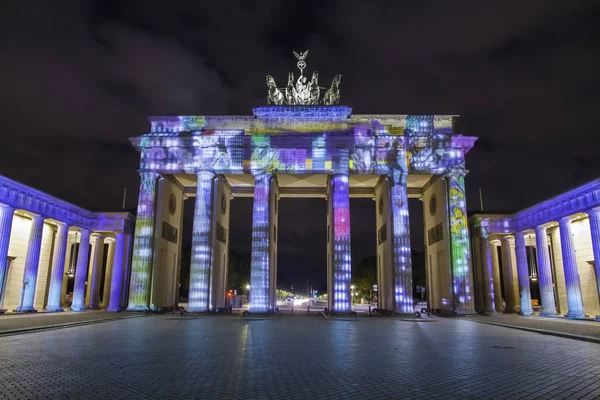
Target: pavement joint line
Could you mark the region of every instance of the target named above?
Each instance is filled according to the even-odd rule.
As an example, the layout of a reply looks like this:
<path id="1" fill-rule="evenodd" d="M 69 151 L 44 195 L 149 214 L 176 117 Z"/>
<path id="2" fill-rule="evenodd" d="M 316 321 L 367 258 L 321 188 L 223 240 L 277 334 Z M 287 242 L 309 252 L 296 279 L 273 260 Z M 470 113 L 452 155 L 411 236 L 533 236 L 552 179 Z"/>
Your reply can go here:
<path id="1" fill-rule="evenodd" d="M 31 333 L 50 330 L 63 329 L 76 326 L 88 325 L 93 324 L 128 319 L 137 318 L 147 316 L 145 315 L 136 315 L 138 316 L 116 317 L 104 318 L 93 320 L 81 321 L 58 324 L 47 325 L 34 327 L 5 330 L 0 331 L 0 337 L 5 336 L 10 336 L 22 334 Z"/>
<path id="2" fill-rule="evenodd" d="M 526 331 L 546 335 L 554 336 L 576 340 L 585 341 L 595 343 L 600 343 L 600 338 L 596 338 L 589 336 L 579 335 L 546 330 L 534 328 L 525 327 L 514 325 L 498 323 L 494 322 L 482 321 L 469 318 L 464 319 L 472 322 L 491 325 L 514 329 Z"/>

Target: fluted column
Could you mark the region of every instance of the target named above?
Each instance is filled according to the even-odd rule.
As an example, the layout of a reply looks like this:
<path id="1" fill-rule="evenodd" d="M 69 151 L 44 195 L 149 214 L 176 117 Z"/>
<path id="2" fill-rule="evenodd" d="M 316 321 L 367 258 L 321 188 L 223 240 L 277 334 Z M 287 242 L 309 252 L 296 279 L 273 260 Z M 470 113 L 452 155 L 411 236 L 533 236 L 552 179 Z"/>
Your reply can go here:
<path id="1" fill-rule="evenodd" d="M 46 307 L 46 311 L 53 311 L 57 312 L 64 311 L 61 307 L 61 297 L 64 274 L 64 270 L 68 238 L 68 226 L 63 223 L 59 223 L 57 229 L 53 252 L 53 256 L 51 270 L 50 284 L 48 298 L 48 302 Z"/>
<path id="2" fill-rule="evenodd" d="M 499 260 L 497 248 L 497 244 L 490 242 L 490 246 L 492 274 L 492 280 L 494 295 L 494 304 L 496 312 L 501 313 L 504 311 L 502 294 L 501 289 Z"/>
<path id="3" fill-rule="evenodd" d="M 547 240 L 547 228 L 544 226 L 539 226 L 535 228 L 536 236 L 536 241 L 538 264 L 538 269 L 540 290 L 542 305 L 542 312 L 539 314 L 546 316 L 556 315 L 556 310 L 550 258 Z"/>
<path id="4" fill-rule="evenodd" d="M 490 249 L 491 244 L 489 242 L 487 234 L 480 237 L 480 249 L 482 265 L 481 264 L 482 277 L 484 292 L 484 312 L 487 314 L 496 314 L 496 311 L 494 307 L 494 302 L 495 294 L 494 289 L 492 257 Z"/>
<path id="5" fill-rule="evenodd" d="M 329 192 L 333 203 L 331 208 L 332 216 L 333 261 L 331 274 L 333 282 L 333 292 L 330 304 L 332 313 L 346 313 L 351 312 L 351 291 L 350 287 L 351 279 L 351 252 L 350 223 L 348 174 L 344 173 L 336 173 L 331 175 L 329 182 L 330 187 Z M 396 283 L 398 288 L 399 281 L 397 276 Z"/>
<path id="6" fill-rule="evenodd" d="M 157 184 L 160 174 L 153 172 L 144 171 L 140 173 L 141 181 L 134 238 L 132 268 L 130 282 L 128 311 L 144 311 L 149 309 L 149 303 L 151 279 L 155 238 L 155 205 Z"/>
<path id="7" fill-rule="evenodd" d="M 89 248 L 90 242 L 90 231 L 86 229 L 81 229 L 80 234 L 79 247 L 75 272 L 73 295 L 71 309 L 78 312 L 85 311 L 84 301 L 86 289 L 86 281 L 88 269 Z"/>
<path id="8" fill-rule="evenodd" d="M 255 181 L 253 207 L 252 234 L 251 264 L 250 287 L 250 312 L 261 313 L 269 311 L 270 278 L 269 263 L 270 254 L 269 249 L 269 202 L 271 186 L 270 184 L 271 174 L 264 172 L 254 174 Z"/>
<path id="9" fill-rule="evenodd" d="M 512 242 L 512 237 L 508 236 L 504 236 L 501 238 L 502 258 L 503 279 L 505 298 L 506 306 L 504 313 L 517 313 L 516 304 L 517 300 L 514 288 L 515 277 L 513 275 L 513 261 L 512 252 L 513 250 L 511 240 Z"/>
<path id="10" fill-rule="evenodd" d="M 93 263 L 91 277 L 91 282 L 89 306 L 90 309 L 95 310 L 100 309 L 99 298 L 101 281 L 102 277 L 102 271 L 104 252 L 104 241 L 105 237 L 101 235 L 97 235 L 95 238 L 95 242 L 93 259 Z"/>
<path id="11" fill-rule="evenodd" d="M 116 243 L 113 241 L 109 242 L 107 259 L 106 260 L 106 265 L 104 277 L 104 283 L 102 296 L 101 307 L 105 309 L 108 307 L 109 303 L 111 287 L 112 279 L 113 268 L 114 264 L 115 248 Z"/>
<path id="12" fill-rule="evenodd" d="M 600 208 L 596 208 L 588 211 L 589 220 L 591 235 L 592 246 L 594 258 L 594 262 L 596 275 L 596 280 L 598 291 L 599 299 L 600 297 Z M 600 321 L 600 314 L 595 318 Z"/>
<path id="13" fill-rule="evenodd" d="M 208 310 L 209 306 L 210 273 L 211 269 L 211 238 L 212 216 L 212 185 L 215 174 L 211 171 L 202 170 L 197 172 L 197 183 L 193 230 L 189 287 L 188 311 L 193 312 L 204 312 Z"/>
<path id="14" fill-rule="evenodd" d="M 467 172 L 464 167 L 464 163 L 454 167 L 447 177 L 448 186 L 449 226 L 451 246 L 454 304 L 455 311 L 459 314 L 475 314 L 473 294 L 473 275 L 471 269 L 471 258 L 465 194 L 465 183 L 464 178 Z"/>
<path id="15" fill-rule="evenodd" d="M 18 307 L 17 311 L 22 312 L 38 311 L 33 307 L 34 301 L 40 254 L 44 223 L 44 218 L 40 216 L 36 215 L 31 217 L 32 219 L 32 224 L 28 244 L 24 268 L 24 272 L 20 306 Z"/>
<path id="16" fill-rule="evenodd" d="M 2 205 L 0 207 L 0 301 L 3 297 L 3 292 L 6 287 L 5 280 L 8 280 L 8 250 L 10 242 L 11 231 L 14 212 L 14 208 Z M 0 303 L 0 309 L 3 305 Z"/>
<path id="17" fill-rule="evenodd" d="M 121 304 L 122 289 L 125 253 L 125 232 L 115 232 L 116 239 L 114 247 L 113 265 L 111 277 L 110 292 L 109 304 L 106 311 L 111 312 L 117 312 L 122 311 Z"/>
<path id="18" fill-rule="evenodd" d="M 566 317 L 573 318 L 584 318 L 585 314 L 583 310 L 583 301 L 575 251 L 573 237 L 571 229 L 571 218 L 562 218 L 559 222 L 560 237 L 564 271 L 567 296 L 568 310 Z"/>
<path id="19" fill-rule="evenodd" d="M 532 314 L 531 296 L 530 291 L 529 272 L 525 239 L 525 233 L 521 232 L 517 232 L 515 235 L 515 243 L 517 263 L 518 280 L 519 286 L 520 310 L 519 315 L 528 316 Z"/>

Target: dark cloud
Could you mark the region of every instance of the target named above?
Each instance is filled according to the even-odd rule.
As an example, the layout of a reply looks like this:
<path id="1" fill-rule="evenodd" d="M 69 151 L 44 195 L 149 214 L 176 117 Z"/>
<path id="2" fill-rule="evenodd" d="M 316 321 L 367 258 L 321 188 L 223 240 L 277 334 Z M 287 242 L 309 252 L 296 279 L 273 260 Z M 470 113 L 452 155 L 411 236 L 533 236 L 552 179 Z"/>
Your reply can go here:
<path id="1" fill-rule="evenodd" d="M 461 113 L 460 132 L 481 137 L 468 157 L 468 208 L 477 209 L 481 187 L 487 209 L 519 209 L 599 176 L 600 170 L 597 153 L 600 143 L 595 115 L 599 107 L 600 72 L 600 4 L 583 1 L 474 2 L 300 1 L 175 2 L 103 1 L 34 1 L 5 3 L 0 39 L 0 123 L 3 129 L 0 173 L 88 208 L 118 208 L 124 187 L 129 188 L 129 206 L 134 206 L 139 179 L 136 172 L 138 158 L 126 139 L 147 132 L 147 115 L 190 114 L 249 114 L 252 107 L 265 103 L 264 73 L 269 73 L 283 81 L 295 63 L 290 51 L 310 49 L 308 70 L 318 69 L 324 81 L 340 71 L 343 75 L 342 100 L 357 113 Z M 287 241 L 303 242 L 323 233 L 321 228 L 303 225 L 306 209 L 282 221 L 282 235 L 297 234 Z M 354 217 L 353 235 L 373 235 L 370 218 L 360 216 Z M 242 243 L 248 228 L 235 227 L 235 242 Z M 245 222 L 250 218 L 248 200 L 241 200 Z M 286 253 L 293 255 L 306 245 L 290 246 Z M 354 255 L 367 254 L 373 246 Z M 352 205 L 360 211 L 368 205 Z"/>

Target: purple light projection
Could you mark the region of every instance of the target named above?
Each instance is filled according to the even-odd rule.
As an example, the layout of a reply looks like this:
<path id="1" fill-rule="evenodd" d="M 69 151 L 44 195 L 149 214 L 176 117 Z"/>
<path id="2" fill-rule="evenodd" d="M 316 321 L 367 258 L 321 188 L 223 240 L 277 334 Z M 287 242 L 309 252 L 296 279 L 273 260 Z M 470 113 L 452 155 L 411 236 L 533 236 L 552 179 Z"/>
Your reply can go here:
<path id="1" fill-rule="evenodd" d="M 536 233 L 536 241 L 538 264 L 539 282 L 541 295 L 542 309 L 541 315 L 556 315 L 556 310 L 552 278 L 551 269 L 550 258 L 547 240 L 547 228 L 544 226 L 539 226 L 535 229 Z"/>
<path id="2" fill-rule="evenodd" d="M 40 216 L 32 216 L 32 223 L 27 251 L 26 255 L 20 306 L 16 310 L 20 312 L 27 311 L 34 311 L 34 301 L 39 262 L 44 223 L 44 218 Z"/>
<path id="3" fill-rule="evenodd" d="M 585 314 L 583 310 L 583 302 L 581 288 L 573 239 L 571 228 L 571 218 L 562 218 L 559 222 L 560 237 L 563 260 L 565 282 L 567 295 L 568 309 L 566 317 L 573 318 L 584 318 Z"/>
<path id="4" fill-rule="evenodd" d="M 515 234 L 515 243 L 517 262 L 518 279 L 520 298 L 520 315 L 528 316 L 532 314 L 533 311 L 531 301 L 529 274 L 525 239 L 525 235 L 522 231 Z"/>
<path id="5" fill-rule="evenodd" d="M 90 240 L 90 231 L 83 228 L 80 232 L 79 250 L 77 257 L 77 261 L 74 284 L 73 299 L 71 307 L 72 311 L 80 312 L 86 310 L 84 303 L 85 292 L 88 267 L 89 248 Z"/>
<path id="6" fill-rule="evenodd" d="M 66 252 L 68 233 L 68 227 L 64 224 L 58 224 L 53 256 L 49 290 L 48 297 L 48 304 L 46 308 L 47 311 L 63 311 L 60 305 L 62 290 Z"/>
<path id="7" fill-rule="evenodd" d="M 350 292 L 351 270 L 350 224 L 348 174 L 335 174 L 330 177 L 331 195 L 333 199 L 333 247 L 334 251 L 333 258 L 333 296 L 332 311 L 342 313 L 351 312 L 351 296 Z"/>

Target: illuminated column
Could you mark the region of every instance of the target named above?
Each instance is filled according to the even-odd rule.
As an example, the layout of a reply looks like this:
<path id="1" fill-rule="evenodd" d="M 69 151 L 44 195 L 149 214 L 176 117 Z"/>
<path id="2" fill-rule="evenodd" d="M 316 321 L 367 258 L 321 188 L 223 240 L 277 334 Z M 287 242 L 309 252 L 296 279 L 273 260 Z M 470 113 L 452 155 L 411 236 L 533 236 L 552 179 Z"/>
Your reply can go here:
<path id="1" fill-rule="evenodd" d="M 252 235 L 251 269 L 250 286 L 250 312 L 261 313 L 269 311 L 270 280 L 269 261 L 270 256 L 269 245 L 269 202 L 271 186 L 270 181 L 272 175 L 269 173 L 261 172 L 254 175 L 255 180 L 253 210 Z"/>
<path id="2" fill-rule="evenodd" d="M 155 204 L 157 181 L 161 176 L 157 172 L 140 172 L 141 178 L 141 183 L 138 204 L 133 250 L 133 259 L 129 291 L 129 298 L 128 311 L 142 311 L 150 309 L 148 306 L 150 293 L 151 273 L 153 258 L 153 250 L 155 239 L 154 235 L 155 229 Z"/>
<path id="3" fill-rule="evenodd" d="M 33 306 L 34 302 L 35 292 L 39 262 L 44 222 L 44 218 L 35 214 L 32 218 L 32 223 L 27 250 L 24 268 L 23 282 L 20 305 L 16 310 L 20 312 L 35 311 Z"/>
<path id="4" fill-rule="evenodd" d="M 499 261 L 497 247 L 497 241 L 489 241 L 490 246 L 492 274 L 492 276 L 495 308 L 498 313 L 503 313 L 503 301 L 502 297 L 501 288 L 499 266 Z"/>
<path id="5" fill-rule="evenodd" d="M 64 273 L 65 260 L 67 247 L 68 235 L 68 228 L 66 224 L 58 223 L 57 232 L 54 245 L 48 299 L 48 303 L 46 307 L 46 311 L 63 311 L 60 305 Z"/>
<path id="6" fill-rule="evenodd" d="M 447 176 L 448 190 L 448 195 L 449 227 L 451 244 L 454 308 L 458 314 L 475 314 L 473 295 L 470 248 L 465 195 L 465 183 L 464 178 L 467 172 L 464 167 L 464 164 L 460 164 L 452 169 Z"/>
<path id="7" fill-rule="evenodd" d="M 75 272 L 73 295 L 72 303 L 71 307 L 72 311 L 85 311 L 84 300 L 86 288 L 86 281 L 88 269 L 89 248 L 90 242 L 90 231 L 85 229 L 81 229 L 80 232 L 79 249 L 77 257 L 77 262 Z"/>
<path id="8" fill-rule="evenodd" d="M 5 282 L 8 278 L 8 270 L 9 262 L 7 258 L 14 212 L 14 208 L 2 205 L 0 208 L 0 309 L 2 305 L 1 301 L 3 297 L 3 292 L 6 286 Z"/>
<path id="9" fill-rule="evenodd" d="M 117 312 L 122 311 L 121 302 L 123 277 L 125 254 L 125 232 L 115 232 L 116 240 L 114 247 L 113 265 L 111 277 L 110 292 L 109 304 L 106 311 L 111 312 Z"/>
<path id="10" fill-rule="evenodd" d="M 600 208 L 596 208 L 588 211 L 589 220 L 591 235 L 592 245 L 593 251 L 597 285 L 599 298 L 600 298 Z M 595 318 L 600 321 L 600 314 Z"/>
<path id="11" fill-rule="evenodd" d="M 206 312 L 209 308 L 209 298 L 211 263 L 211 245 L 210 241 L 212 221 L 212 185 L 215 174 L 211 171 L 201 170 L 197 172 L 197 184 L 195 208 L 193 226 L 192 249 L 189 286 L 188 312 Z"/>
<path id="12" fill-rule="evenodd" d="M 482 233 L 480 244 L 480 249 L 482 261 L 482 277 L 484 289 L 484 309 L 486 314 L 496 314 L 494 306 L 494 296 L 495 296 L 493 280 L 493 272 L 492 257 L 490 249 L 491 246 L 489 242 L 488 236 L 486 233 Z"/>
<path id="13" fill-rule="evenodd" d="M 536 240 L 538 267 L 539 281 L 542 305 L 542 312 L 539 314 L 546 316 L 556 315 L 556 310 L 550 258 L 546 233 L 547 228 L 544 226 L 539 226 L 535 229 L 536 235 Z"/>
<path id="14" fill-rule="evenodd" d="M 563 261 L 565 281 L 567 295 L 568 313 L 564 316 L 571 318 L 584 318 L 585 314 L 583 310 L 583 303 L 579 276 L 572 232 L 571 229 L 571 218 L 567 218 L 560 219 L 559 224 L 561 246 Z"/>
<path id="15" fill-rule="evenodd" d="M 350 217 L 349 208 L 349 193 L 348 174 L 343 173 L 341 174 L 332 174 L 329 181 L 330 187 L 329 192 L 333 203 L 331 209 L 332 215 L 333 263 L 332 268 L 333 296 L 331 304 L 331 311 L 339 313 L 351 312 L 351 295 L 350 291 L 351 271 Z"/>
<path id="16" fill-rule="evenodd" d="M 100 287 L 102 275 L 102 267 L 104 255 L 104 236 L 98 235 L 95 238 L 95 242 L 93 260 L 93 264 L 91 276 L 91 283 L 89 304 L 89 308 L 93 310 L 100 309 L 99 299 Z"/>
<path id="17" fill-rule="evenodd" d="M 505 296 L 506 307 L 503 313 L 517 313 L 516 304 L 516 294 L 514 288 L 513 264 L 512 251 L 513 251 L 512 244 L 512 237 L 508 236 L 503 236 L 501 239 L 502 265 L 503 273 L 503 281 Z"/>
<path id="18" fill-rule="evenodd" d="M 101 307 L 106 309 L 109 303 L 112 279 L 113 268 L 114 264 L 115 246 L 116 245 L 115 241 L 111 240 L 108 244 L 108 254 L 106 260 L 106 266 L 104 278 L 104 285 L 103 289 Z"/>
<path id="19" fill-rule="evenodd" d="M 532 309 L 530 289 L 529 274 L 525 239 L 525 235 L 522 231 L 515 234 L 515 241 L 517 264 L 518 278 L 520 298 L 520 315 L 527 316 L 531 315 L 533 311 Z"/>

